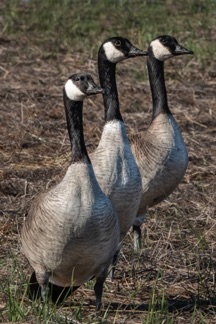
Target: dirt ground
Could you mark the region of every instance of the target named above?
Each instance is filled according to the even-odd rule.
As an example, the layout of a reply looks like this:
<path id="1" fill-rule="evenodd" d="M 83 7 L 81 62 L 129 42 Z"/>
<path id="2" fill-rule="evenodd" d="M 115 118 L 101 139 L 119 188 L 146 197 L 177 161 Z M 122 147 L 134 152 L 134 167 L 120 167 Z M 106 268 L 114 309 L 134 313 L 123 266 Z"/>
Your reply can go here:
<path id="1" fill-rule="evenodd" d="M 127 236 L 117 265 L 116 278 L 113 283 L 107 282 L 103 299 L 104 309 L 108 309 L 107 323 L 115 318 L 117 323 L 141 323 L 145 318 L 150 300 L 153 304 L 164 296 L 167 303 L 168 313 L 174 313 L 175 323 L 187 323 L 195 304 L 198 304 L 194 317 L 197 324 L 203 315 L 207 323 L 216 323 L 216 284 L 215 280 L 216 260 L 216 210 L 215 206 L 216 170 L 216 59 L 204 70 L 193 56 L 173 59 L 166 63 L 166 75 L 168 96 L 170 108 L 179 124 L 189 152 L 189 164 L 187 172 L 178 189 L 165 201 L 149 211 L 148 217 L 143 227 L 143 248 L 140 254 L 133 254 L 133 240 L 130 232 Z M 23 271 L 30 275 L 31 269 L 21 251 L 20 240 L 20 230 L 30 202 L 35 195 L 58 181 L 65 172 L 70 159 L 70 148 L 66 126 L 62 96 L 62 86 L 69 75 L 77 71 L 86 70 L 93 73 L 97 82 L 96 60 L 89 59 L 87 53 L 80 58 L 79 53 L 64 53 L 56 55 L 50 53 L 48 46 L 45 51 L 38 47 L 29 46 L 26 38 L 21 40 L 0 36 L 0 43 L 0 175 L 0 257 L 3 265 L 10 264 L 12 254 L 18 256 Z M 121 111 L 129 133 L 145 129 L 148 125 L 151 114 L 151 100 L 148 80 L 137 81 L 136 72 L 146 70 L 144 59 L 138 58 L 118 64 L 117 75 Z M 84 121 L 85 139 L 89 152 L 96 148 L 103 126 L 103 112 L 102 97 L 96 96 L 86 100 L 84 110 Z M 76 302 L 84 298 L 83 315 L 94 312 L 94 296 L 92 289 L 82 288 L 74 294 Z M 0 280 L 7 280 L 9 275 L 7 266 L 2 266 L 0 270 Z M 7 296 L 0 291 L 0 310 L 5 309 Z"/>

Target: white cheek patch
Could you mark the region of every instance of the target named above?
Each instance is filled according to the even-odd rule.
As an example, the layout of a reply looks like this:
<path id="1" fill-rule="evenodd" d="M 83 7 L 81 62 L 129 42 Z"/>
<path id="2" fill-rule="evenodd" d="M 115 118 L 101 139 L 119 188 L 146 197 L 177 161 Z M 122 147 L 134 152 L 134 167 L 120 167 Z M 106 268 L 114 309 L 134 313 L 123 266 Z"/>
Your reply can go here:
<path id="1" fill-rule="evenodd" d="M 157 59 L 161 61 L 164 61 L 169 58 L 173 56 L 170 52 L 168 48 L 167 48 L 157 39 L 151 42 L 151 44 L 152 50 L 155 57 Z"/>
<path id="2" fill-rule="evenodd" d="M 65 84 L 65 91 L 68 98 L 75 101 L 83 101 L 86 96 L 86 94 L 85 94 L 73 83 L 71 79 L 69 79 Z"/>
<path id="3" fill-rule="evenodd" d="M 112 63 L 117 63 L 125 59 L 125 55 L 120 51 L 117 49 L 115 47 L 112 43 L 113 42 L 108 42 L 103 45 L 103 46 L 105 53 L 106 56 L 108 60 Z"/>

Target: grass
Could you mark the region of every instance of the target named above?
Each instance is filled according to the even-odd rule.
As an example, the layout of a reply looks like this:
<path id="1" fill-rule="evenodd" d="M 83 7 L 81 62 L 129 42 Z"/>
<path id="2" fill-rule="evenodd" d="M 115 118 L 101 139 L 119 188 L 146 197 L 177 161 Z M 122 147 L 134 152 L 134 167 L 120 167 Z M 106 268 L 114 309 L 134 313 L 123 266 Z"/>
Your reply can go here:
<path id="1" fill-rule="evenodd" d="M 1 120 L 0 153 L 2 162 L 0 172 L 0 196 L 1 200 L 0 223 L 0 323 L 106 323 L 180 324 L 184 323 L 201 324 L 214 324 L 216 317 L 216 289 L 215 270 L 216 266 L 215 227 L 216 176 L 215 161 L 215 129 L 216 125 L 215 96 L 215 40 L 216 30 L 215 26 L 216 2 L 212 0 L 160 1 L 138 1 L 132 6 L 130 0 L 88 1 L 33 0 L 29 2 L 5 0 L 0 3 L 2 32 L 0 36 L 0 74 L 1 78 L 0 97 Z M 194 50 L 195 56 L 170 60 L 166 65 L 166 77 L 170 106 L 180 126 L 189 150 L 190 163 L 184 180 L 167 201 L 151 209 L 143 229 L 143 250 L 134 255 L 132 235 L 128 235 L 122 250 L 116 270 L 116 280 L 112 283 L 107 281 L 105 286 L 102 312 L 96 316 L 93 280 L 81 288 L 61 306 L 57 307 L 48 302 L 44 305 L 37 302 L 33 303 L 26 296 L 27 284 L 31 269 L 21 252 L 19 232 L 23 222 L 23 217 L 32 198 L 56 181 L 65 171 L 69 158 L 69 147 L 65 126 L 65 118 L 62 105 L 62 85 L 69 73 L 79 68 L 95 73 L 97 48 L 103 39 L 117 34 L 125 36 L 143 49 L 154 36 L 164 33 L 172 34 L 187 47 Z M 145 66 L 141 59 L 120 63 L 117 69 L 119 95 L 123 116 L 129 131 L 143 129 L 147 126 L 150 113 L 151 101 Z M 102 103 L 100 98 L 88 101 L 88 110 L 84 112 L 84 124 L 88 150 L 95 148 L 101 133 L 102 121 Z"/>
<path id="2" fill-rule="evenodd" d="M 0 265 L 6 269 L 7 269 L 8 275 L 7 280 L 1 281 L 0 286 L 1 290 L 5 297 L 5 302 L 4 306 L 1 310 L 1 322 L 3 321 L 18 322 L 22 323 L 28 321 L 35 323 L 49 323 L 50 321 L 56 323 L 68 323 L 68 318 L 73 317 L 76 319 L 80 319 L 80 311 L 82 308 L 82 303 L 78 306 L 72 311 L 70 313 L 62 311 L 61 306 L 60 308 L 48 301 L 48 300 L 43 304 L 37 301 L 33 302 L 29 302 L 27 295 L 27 286 L 28 278 L 24 272 L 21 264 L 20 263 L 20 256 L 10 254 L 7 260 L 10 260 L 11 264 L 7 266 L 4 264 Z"/>
<path id="3" fill-rule="evenodd" d="M 43 44 L 47 50 L 58 52 L 64 50 L 70 51 L 71 55 L 75 51 L 88 51 L 91 57 L 95 57 L 99 45 L 102 40 L 113 35 L 124 35 L 135 42 L 141 47 L 146 47 L 148 42 L 154 37 L 160 34 L 173 34 L 181 41 L 187 41 L 192 50 L 194 50 L 196 58 L 205 65 L 213 58 L 216 48 L 215 43 L 211 41 L 211 34 L 215 33 L 216 4 L 214 0 L 189 0 L 176 2 L 172 0 L 162 1 L 136 1 L 134 5 L 128 0 L 117 1 L 111 0 L 96 2 L 92 0 L 78 2 L 71 0 L 45 0 L 47 1 L 34 0 L 27 2 L 12 0 L 5 2 L 3 9 L 3 27 L 5 32 L 9 34 L 22 35 L 35 43 Z"/>
<path id="4" fill-rule="evenodd" d="M 164 323 L 171 324 L 178 323 L 174 320 L 182 313 L 178 313 L 178 300 L 173 308 L 167 300 L 166 294 L 164 290 L 158 291 L 159 282 L 161 277 L 158 273 L 152 282 L 149 294 L 149 303 L 137 305 L 137 294 L 135 290 L 134 295 L 129 293 L 128 298 L 130 301 L 130 306 L 127 310 L 126 306 L 118 302 L 117 306 L 107 301 L 108 288 L 106 284 L 104 293 L 107 305 L 100 314 L 94 314 L 94 308 L 87 310 L 89 307 L 84 299 L 80 298 L 76 301 L 76 296 L 71 302 L 65 301 L 66 307 L 61 306 L 57 306 L 48 301 L 43 304 L 36 302 L 30 302 L 26 295 L 27 287 L 26 283 L 28 279 L 25 272 L 23 272 L 19 255 L 9 254 L 10 265 L 0 265 L 7 269 L 9 275 L 6 280 L 0 282 L 0 288 L 4 296 L 4 305 L 1 304 L 1 314 L 0 321 L 6 323 L 13 323 L 17 322 L 22 323 L 87 323 L 119 323 L 123 313 L 146 314 L 140 318 L 140 323 L 147 324 L 153 324 Z M 194 324 L 201 323 L 205 324 L 209 322 L 206 314 L 199 309 L 203 302 L 196 301 L 186 302 L 182 301 L 181 308 L 189 308 L 189 314 L 187 320 Z M 83 291 L 88 295 L 91 288 L 88 282 Z"/>

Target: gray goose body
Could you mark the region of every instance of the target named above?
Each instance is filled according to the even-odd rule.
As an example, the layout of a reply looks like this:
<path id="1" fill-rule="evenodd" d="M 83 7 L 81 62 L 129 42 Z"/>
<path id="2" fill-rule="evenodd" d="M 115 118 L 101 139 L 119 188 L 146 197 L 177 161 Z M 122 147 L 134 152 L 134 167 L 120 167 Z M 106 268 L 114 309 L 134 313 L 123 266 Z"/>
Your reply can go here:
<path id="1" fill-rule="evenodd" d="M 98 181 L 102 189 L 110 199 L 117 213 L 120 227 L 121 238 L 122 240 L 134 222 L 141 196 L 141 179 L 139 170 L 132 154 L 128 140 L 124 123 L 122 121 L 114 120 L 107 123 L 104 127 L 102 135 L 98 146 L 94 153 L 90 155 L 95 173 Z"/>
<path id="2" fill-rule="evenodd" d="M 155 119 L 146 132 L 141 133 L 131 137 L 131 148 L 134 155 L 142 177 L 142 197 L 136 219 L 134 225 L 140 226 L 143 222 L 147 211 L 147 208 L 152 207 L 162 201 L 170 194 L 171 194 L 181 181 L 187 168 L 188 162 L 188 158 L 187 149 L 178 126 L 173 116 L 166 114 L 159 114 Z"/>
<path id="3" fill-rule="evenodd" d="M 129 137 L 131 147 L 142 177 L 142 197 L 134 225 L 134 246 L 135 250 L 139 249 L 141 245 L 141 232 L 140 227 L 144 220 L 148 208 L 157 204 L 166 198 L 178 185 L 181 181 L 185 173 L 188 163 L 188 158 L 187 149 L 179 128 L 168 106 L 164 75 L 164 61 L 169 58 L 176 55 L 191 54 L 193 53 L 177 43 L 175 38 L 166 35 L 160 36 L 153 40 L 150 45 L 148 51 L 149 54 L 147 60 L 148 71 L 153 103 L 153 113 L 151 123 L 147 130 Z"/>
<path id="4" fill-rule="evenodd" d="M 99 186 L 86 150 L 83 133 L 82 116 L 82 102 L 86 95 L 101 93 L 102 89 L 97 86 L 88 74 L 80 73 L 70 77 L 64 86 L 64 99 L 68 129 L 72 150 L 72 159 L 65 175 L 61 182 L 38 197 L 32 205 L 23 226 L 21 235 L 23 250 L 35 272 L 36 278 L 41 288 L 43 300 L 45 298 L 48 282 L 53 283 L 53 289 L 57 296 L 52 296 L 52 300 L 57 300 L 62 292 L 62 287 L 78 287 L 94 276 L 96 277 L 95 291 L 97 311 L 100 307 L 102 295 L 103 285 L 107 275 L 108 268 L 119 245 L 119 227 L 116 213 L 110 201 Z"/>
<path id="5" fill-rule="evenodd" d="M 118 228 L 116 225 L 116 216 L 110 202 L 100 188 L 96 180 L 91 164 L 79 162 L 69 167 L 65 176 L 60 183 L 45 194 L 40 195 L 34 203 L 30 210 L 23 227 L 22 236 L 22 243 L 24 252 L 31 265 L 34 269 L 36 273 L 49 273 L 49 281 L 60 286 L 80 286 L 93 276 L 98 274 L 106 270 L 111 262 L 114 254 L 117 249 Z"/>
<path id="6" fill-rule="evenodd" d="M 142 186 L 140 173 L 132 153 L 129 143 L 124 122 L 123 122 L 119 107 L 118 96 L 115 73 L 116 64 L 124 59 L 147 54 L 133 46 L 127 39 L 120 37 L 114 37 L 105 41 L 99 49 L 98 56 L 98 66 L 100 83 L 102 88 L 104 89 L 103 98 L 105 110 L 105 124 L 99 144 L 96 150 L 90 155 L 92 163 L 96 176 L 101 188 L 111 200 L 114 207 L 117 213 L 120 227 L 120 235 L 122 240 L 134 222 L 140 202 Z"/>

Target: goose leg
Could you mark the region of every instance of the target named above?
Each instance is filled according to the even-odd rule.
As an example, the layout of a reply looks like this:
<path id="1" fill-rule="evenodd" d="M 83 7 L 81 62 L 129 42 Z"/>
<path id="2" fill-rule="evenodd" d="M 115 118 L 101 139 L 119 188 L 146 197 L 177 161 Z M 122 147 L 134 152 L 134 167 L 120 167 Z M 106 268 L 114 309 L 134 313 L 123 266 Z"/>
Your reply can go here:
<path id="1" fill-rule="evenodd" d="M 112 281 L 114 279 L 114 275 L 116 267 L 118 257 L 119 253 L 119 251 L 118 251 L 114 254 L 111 266 L 110 276 L 109 276 Z"/>
<path id="2" fill-rule="evenodd" d="M 96 299 L 96 312 L 100 310 L 102 303 L 103 286 L 104 282 L 105 282 L 107 274 L 107 271 L 103 271 L 100 275 L 100 276 L 96 278 L 96 282 L 94 286 L 94 288 Z"/>
<path id="3" fill-rule="evenodd" d="M 63 302 L 67 297 L 77 289 L 80 287 L 78 286 L 68 287 L 64 287 L 58 286 L 49 282 L 49 291 L 48 293 L 54 303 L 59 304 Z M 31 300 L 35 300 L 41 298 L 42 294 L 41 287 L 38 282 L 36 276 L 35 272 L 33 272 L 30 278 L 28 289 L 28 296 Z"/>
<path id="4" fill-rule="evenodd" d="M 139 251 L 141 248 L 141 227 L 136 225 L 133 225 L 133 229 L 134 241 L 134 249 L 135 251 Z"/>
<path id="5" fill-rule="evenodd" d="M 36 278 L 41 288 L 41 296 L 44 303 L 46 301 L 46 297 L 49 290 L 49 285 L 48 287 L 49 279 L 49 274 L 44 270 L 45 271 L 41 270 L 43 271 L 39 271 L 34 274 L 36 274 Z"/>
<path id="6" fill-rule="evenodd" d="M 35 272 L 35 270 L 31 275 L 28 286 L 28 290 L 27 291 L 28 297 L 32 300 L 36 300 L 41 298 L 41 288 L 37 280 Z"/>

